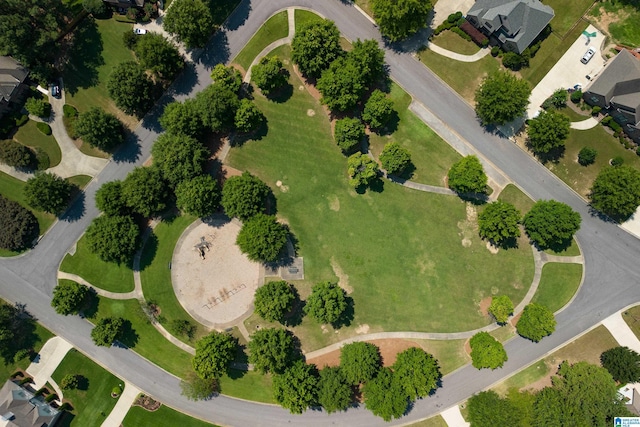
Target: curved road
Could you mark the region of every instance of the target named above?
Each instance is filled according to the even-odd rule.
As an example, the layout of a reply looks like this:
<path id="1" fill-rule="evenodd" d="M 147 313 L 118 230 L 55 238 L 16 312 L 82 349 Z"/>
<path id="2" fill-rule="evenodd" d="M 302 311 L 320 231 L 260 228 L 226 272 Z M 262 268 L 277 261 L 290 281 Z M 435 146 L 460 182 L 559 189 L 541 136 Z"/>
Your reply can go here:
<path id="1" fill-rule="evenodd" d="M 501 370 L 480 372 L 469 365 L 445 377 L 442 386 L 434 396 L 417 402 L 407 415 L 394 423 L 402 424 L 438 413 L 532 362 L 595 325 L 611 314 L 640 299 L 640 269 L 636 266 L 640 260 L 639 241 L 616 226 L 591 215 L 588 206 L 568 187 L 511 142 L 484 131 L 477 122 L 473 110 L 409 53 L 387 48 L 386 57 L 394 79 L 452 129 L 535 199 L 555 199 L 567 203 L 582 215 L 583 223 L 578 235 L 585 258 L 586 274 L 583 286 L 571 305 L 559 314 L 557 331 L 537 344 L 516 337 L 505 344 L 510 359 Z M 293 416 L 279 407 L 248 402 L 222 396 L 206 402 L 191 402 L 181 397 L 177 379 L 134 353 L 125 349 L 96 347 L 90 340 L 90 323 L 75 317 L 63 317 L 55 314 L 49 304 L 59 262 L 97 213 L 94 203 L 95 192 L 104 182 L 122 178 L 133 168 L 148 158 L 150 147 L 159 132 L 158 107 L 148 115 L 135 133 L 135 149 L 119 153 L 89 185 L 83 195 L 30 253 L 20 257 L 0 261 L 0 295 L 8 300 L 23 303 L 42 323 L 108 369 L 171 406 L 200 418 L 226 425 L 268 425 L 303 424 L 307 426 L 334 425 L 367 426 L 388 424 L 361 407 L 329 416 L 319 411 L 308 411 L 300 416 Z M 214 36 L 199 63 L 182 75 L 160 104 L 192 96 L 210 83 L 209 71 L 217 62 L 226 62 L 238 52 L 267 18 L 278 10 L 293 6 L 312 8 L 335 22 L 344 35 L 351 40 L 371 38 L 380 40 L 378 30 L 350 4 L 334 0 L 245 0 L 230 18 L 225 29 Z"/>

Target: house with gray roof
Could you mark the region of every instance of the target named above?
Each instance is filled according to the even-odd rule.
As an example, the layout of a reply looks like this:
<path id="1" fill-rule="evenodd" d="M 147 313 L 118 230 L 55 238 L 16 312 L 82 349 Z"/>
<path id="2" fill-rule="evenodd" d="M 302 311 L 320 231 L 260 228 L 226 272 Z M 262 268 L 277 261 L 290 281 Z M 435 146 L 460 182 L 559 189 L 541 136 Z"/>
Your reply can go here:
<path id="1" fill-rule="evenodd" d="M 28 71 L 12 58 L 7 56 L 0 56 L 0 118 L 12 110 L 12 105 L 22 102 L 25 98 L 25 94 L 28 88 L 24 83 L 28 75 Z"/>
<path id="2" fill-rule="evenodd" d="M 26 389 L 10 381 L 6 381 L 0 391 L 0 426 L 5 427 L 53 427 L 60 415 L 60 412 Z"/>
<path id="3" fill-rule="evenodd" d="M 621 125 L 625 133 L 636 142 L 640 144 L 640 60 L 627 50 L 623 50 L 610 61 L 600 73 L 585 89 L 583 93 L 583 100 L 593 106 L 599 106 L 611 116 L 615 121 Z"/>
<path id="4" fill-rule="evenodd" d="M 466 18 L 473 26 L 501 44 L 505 51 L 511 51 L 520 54 L 530 45 L 549 23 L 554 16 L 554 11 L 550 6 L 542 4 L 539 0 L 477 0 L 467 14 Z"/>

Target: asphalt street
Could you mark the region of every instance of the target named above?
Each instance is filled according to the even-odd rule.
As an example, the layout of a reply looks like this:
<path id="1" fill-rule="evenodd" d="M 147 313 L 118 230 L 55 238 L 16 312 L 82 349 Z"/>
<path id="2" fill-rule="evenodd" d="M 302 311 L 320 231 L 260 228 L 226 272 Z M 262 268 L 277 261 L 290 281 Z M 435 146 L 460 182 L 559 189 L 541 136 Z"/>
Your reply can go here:
<path id="1" fill-rule="evenodd" d="M 332 425 L 367 426 L 388 424 L 361 407 L 330 416 L 320 411 L 308 411 L 300 416 L 293 416 L 279 407 L 259 404 L 221 396 L 205 402 L 191 402 L 181 396 L 176 378 L 131 351 L 120 348 L 101 348 L 94 346 L 89 337 L 91 324 L 77 317 L 58 316 L 50 306 L 51 291 L 56 284 L 57 269 L 66 252 L 80 237 L 97 213 L 94 202 L 95 191 L 105 182 L 124 178 L 128 172 L 145 161 L 160 130 L 157 119 L 163 105 L 172 100 L 191 97 L 210 83 L 209 71 L 217 62 L 228 62 L 241 49 L 267 18 L 277 11 L 293 6 L 310 8 L 335 21 L 340 30 L 349 39 L 381 39 L 375 26 L 348 3 L 335 0 L 245 0 L 229 19 L 225 29 L 214 36 L 197 64 L 183 73 L 157 106 L 143 121 L 132 137 L 127 149 L 120 152 L 88 186 L 83 194 L 42 239 L 34 250 L 22 256 L 0 261 L 0 296 L 11 301 L 24 303 L 39 321 L 115 374 L 176 409 L 218 424 L 240 426 L 248 425 L 267 426 L 294 424 L 309 426 Z M 453 131 L 469 142 L 483 156 L 513 180 L 534 199 L 555 199 L 566 203 L 582 215 L 582 227 L 577 236 L 585 258 L 586 276 L 582 287 L 572 304 L 557 316 L 558 326 L 555 333 L 536 344 L 517 337 L 505 344 L 509 359 L 504 368 L 494 371 L 480 370 L 467 366 L 445 377 L 441 388 L 431 397 L 418 401 L 406 416 L 391 424 L 402 424 L 433 415 L 485 388 L 532 362 L 595 325 L 616 311 L 640 300 L 639 241 L 615 225 L 592 215 L 586 203 L 568 187 L 510 141 L 485 131 L 478 123 L 473 110 L 450 89 L 401 46 L 386 46 L 386 57 L 393 78 Z"/>

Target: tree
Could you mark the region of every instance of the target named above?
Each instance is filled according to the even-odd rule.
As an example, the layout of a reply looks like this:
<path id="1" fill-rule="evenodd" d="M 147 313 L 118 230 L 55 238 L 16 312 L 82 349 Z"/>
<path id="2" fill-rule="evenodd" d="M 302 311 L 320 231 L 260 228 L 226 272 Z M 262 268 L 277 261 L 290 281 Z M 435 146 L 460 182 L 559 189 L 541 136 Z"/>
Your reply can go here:
<path id="1" fill-rule="evenodd" d="M 257 214 L 244 223 L 237 237 L 236 242 L 242 252 L 252 261 L 269 263 L 277 260 L 282 252 L 286 245 L 288 233 L 287 228 L 278 222 L 274 215 Z"/>
<path id="2" fill-rule="evenodd" d="M 273 394 L 275 399 L 280 405 L 289 410 L 293 414 L 300 414 L 312 405 L 316 404 L 317 400 L 318 373 L 315 365 L 307 365 L 303 361 L 299 360 L 290 367 L 282 374 L 273 376 Z"/>
<path id="3" fill-rule="evenodd" d="M 392 368 L 395 376 L 404 392 L 402 394 L 406 396 L 411 400 L 428 396 L 438 387 L 442 376 L 437 360 L 432 355 L 417 347 L 412 347 L 398 354 L 396 361 Z"/>
<path id="4" fill-rule="evenodd" d="M 181 390 L 181 394 L 189 400 L 195 401 L 202 400 L 207 400 L 216 395 L 219 391 L 219 383 L 217 379 L 204 379 L 193 373 L 190 373 L 185 380 L 181 380 L 180 384 Z"/>
<path id="5" fill-rule="evenodd" d="M 326 412 L 330 414 L 337 411 L 343 411 L 347 409 L 352 400 L 352 391 L 350 386 L 346 381 L 339 367 L 324 367 L 319 373 L 318 392 L 317 390 L 318 399 L 318 403 L 324 408 Z"/>
<path id="6" fill-rule="evenodd" d="M 193 137 L 199 137 L 203 130 L 204 126 L 202 122 L 199 107 L 194 99 L 188 99 L 181 103 L 176 101 L 171 103 L 166 106 L 159 120 L 162 127 L 169 133 L 176 134 L 181 134 Z"/>
<path id="7" fill-rule="evenodd" d="M 493 370 L 503 366 L 508 359 L 506 352 L 504 349 L 503 345 L 487 332 L 477 332 L 470 340 L 472 365 L 478 369 L 489 368 Z"/>
<path id="8" fill-rule="evenodd" d="M 162 34 L 152 32 L 148 32 L 139 38 L 135 46 L 134 50 L 141 66 L 150 71 L 157 77 L 164 80 L 171 81 L 178 75 L 184 66 L 184 61 L 177 47 L 169 40 L 165 38 Z"/>
<path id="9" fill-rule="evenodd" d="M 49 117 L 51 110 L 51 105 L 42 98 L 31 97 L 27 99 L 24 105 L 29 114 L 37 116 L 43 118 Z"/>
<path id="10" fill-rule="evenodd" d="M 269 373 L 282 374 L 292 363 L 300 358 L 300 354 L 296 347 L 292 333 L 286 330 L 277 328 L 265 328 L 257 331 L 251 336 L 251 340 L 248 345 L 249 352 L 249 363 L 253 364 L 255 370 L 264 374 Z"/>
<path id="11" fill-rule="evenodd" d="M 109 347 L 121 336 L 124 323 L 124 319 L 120 317 L 108 317 L 99 319 L 91 332 L 91 338 L 97 346 L 102 346 Z"/>
<path id="12" fill-rule="evenodd" d="M 553 312 L 546 307 L 535 303 L 529 303 L 524 309 L 516 327 L 518 334 L 525 338 L 532 340 L 530 341 L 538 342 L 543 338 L 555 332 L 556 322 Z"/>
<path id="13" fill-rule="evenodd" d="M 534 153 L 544 155 L 559 151 L 564 148 L 564 142 L 569 135 L 570 125 L 570 119 L 565 115 L 552 110 L 548 111 L 543 111 L 537 116 L 529 121 L 528 132 L 528 143 Z"/>
<path id="14" fill-rule="evenodd" d="M 321 282 L 313 286 L 311 295 L 308 298 L 304 307 L 304 312 L 310 315 L 320 323 L 336 323 L 347 307 L 347 301 L 346 292 L 335 283 L 327 282 Z"/>
<path id="15" fill-rule="evenodd" d="M 245 171 L 241 176 L 229 177 L 223 186 L 221 203 L 226 213 L 230 217 L 236 217 L 244 221 L 259 213 L 265 213 L 267 200 L 272 195 L 270 187 L 258 178 Z"/>
<path id="16" fill-rule="evenodd" d="M 178 0 L 172 7 L 168 9 L 164 19 L 163 26 L 166 31 L 176 36 L 177 40 L 182 42 L 189 48 L 200 48 L 205 46 L 211 33 L 214 28 L 214 24 L 210 9 L 205 1 L 201 0 Z"/>
<path id="17" fill-rule="evenodd" d="M 403 416 L 406 411 L 408 404 L 408 398 L 399 380 L 391 369 L 384 367 L 379 372 L 377 376 L 365 384 L 363 390 L 366 408 L 370 410 L 373 414 L 382 418 L 387 422 L 394 418 L 399 418 Z"/>
<path id="18" fill-rule="evenodd" d="M 317 78 L 321 76 L 322 71 L 328 68 L 331 63 L 339 57 L 343 55 L 343 51 L 340 45 L 340 34 L 333 21 L 325 20 L 308 22 L 299 29 L 295 34 L 291 44 L 292 50 L 291 57 L 293 62 L 298 65 L 300 72 L 305 75 L 312 78 Z"/>
<path id="19" fill-rule="evenodd" d="M 104 215 L 94 219 L 91 224 L 87 229 L 85 234 L 89 251 L 96 254 L 104 261 L 119 263 L 130 263 L 133 257 L 140 244 L 140 231 L 137 225 L 130 216 Z"/>
<path id="20" fill-rule="evenodd" d="M 185 319 L 174 319 L 169 322 L 169 328 L 172 333 L 178 335 L 183 336 L 191 340 L 194 336 L 197 329 L 196 325 L 190 321 Z"/>
<path id="21" fill-rule="evenodd" d="M 363 121 L 368 124 L 371 129 L 379 130 L 387 124 L 395 112 L 393 101 L 385 96 L 387 95 L 378 89 L 376 89 L 371 94 L 365 105 L 362 116 Z"/>
<path id="22" fill-rule="evenodd" d="M 479 393 L 471 397 L 467 402 L 468 412 L 468 419 L 474 427 L 516 426 L 521 425 L 521 415 L 507 398 L 501 398 L 494 390 L 487 390 Z"/>
<path id="23" fill-rule="evenodd" d="M 237 94 L 242 86 L 242 76 L 240 72 L 235 68 L 231 66 L 226 66 L 223 64 L 218 64 L 212 69 L 211 77 L 215 84 L 221 87 L 227 88 L 233 93 Z"/>
<path id="24" fill-rule="evenodd" d="M 287 84 L 287 75 L 283 67 L 282 61 L 276 56 L 267 56 L 269 57 L 264 57 L 255 65 L 251 69 L 251 79 L 266 97 L 275 91 Z"/>
<path id="25" fill-rule="evenodd" d="M 566 103 L 568 98 L 568 93 L 566 89 L 557 89 L 552 95 L 550 98 L 552 105 L 556 108 L 561 108 L 566 107 Z"/>
<path id="26" fill-rule="evenodd" d="M 396 142 L 392 142 L 386 144 L 381 153 L 379 159 L 382 164 L 382 167 L 386 170 L 388 174 L 401 175 L 411 164 L 411 156 L 408 150 L 400 145 Z"/>
<path id="27" fill-rule="evenodd" d="M 592 186 L 591 191 L 589 196 L 592 206 L 596 209 L 620 221 L 624 221 L 632 215 L 640 204 L 640 171 L 630 166 L 623 165 L 618 167 L 609 167 L 601 169 Z"/>
<path id="28" fill-rule="evenodd" d="M 89 294 L 89 290 L 87 286 L 71 281 L 62 281 L 54 289 L 51 305 L 57 313 L 62 315 L 77 314 L 80 310 L 85 302 Z"/>
<path id="29" fill-rule="evenodd" d="M 353 342 L 355 343 L 346 344 L 342 347 L 340 357 L 340 366 L 343 374 L 347 382 L 352 385 L 356 385 L 367 382 L 375 377 L 380 369 L 381 365 L 381 358 L 378 347 L 373 344 L 365 342 Z"/>
<path id="30" fill-rule="evenodd" d="M 0 248 L 14 251 L 18 251 L 28 247 L 38 238 L 39 232 L 39 225 L 37 220 L 33 213 L 16 202 L 8 199 L 0 195 Z"/>
<path id="31" fill-rule="evenodd" d="M 129 209 L 126 205 L 126 201 L 123 197 L 122 192 L 122 181 L 111 181 L 102 185 L 96 192 L 95 201 L 98 209 L 108 215 L 113 216 L 126 215 Z"/>
<path id="32" fill-rule="evenodd" d="M 495 318 L 497 323 L 501 324 L 505 324 L 508 320 L 509 316 L 513 314 L 514 307 L 513 303 L 510 298 L 506 295 L 500 295 L 502 296 L 492 297 L 491 305 L 488 310 L 491 315 Z"/>
<path id="33" fill-rule="evenodd" d="M 109 95 L 114 101 L 117 107 L 126 113 L 140 117 L 150 109 L 154 101 L 153 97 L 154 89 L 153 83 L 147 76 L 144 69 L 140 65 L 133 61 L 127 61 L 119 64 L 114 68 L 107 82 L 107 88 Z"/>
<path id="34" fill-rule="evenodd" d="M 469 155 L 453 164 L 448 173 L 448 186 L 453 190 L 460 194 L 465 194 L 476 193 L 485 194 L 487 190 L 488 180 L 487 176 L 484 171 L 483 167 L 476 155 Z"/>
<path id="35" fill-rule="evenodd" d="M 597 150 L 593 148 L 589 147 L 583 147 L 578 154 L 578 163 L 583 166 L 587 166 L 594 163 L 597 155 Z"/>
<path id="36" fill-rule="evenodd" d="M 153 145 L 151 151 L 154 163 L 158 168 L 162 174 L 163 178 L 174 188 L 179 184 L 184 181 L 190 180 L 200 175 L 204 172 L 204 164 L 211 154 L 208 149 L 199 142 L 195 138 L 181 134 L 175 135 L 168 133 L 162 133 Z"/>
<path id="37" fill-rule="evenodd" d="M 498 200 L 487 205 L 483 211 L 479 213 L 478 218 L 479 234 L 481 238 L 486 239 L 496 245 L 501 245 L 512 242 L 521 235 L 519 225 L 522 217 L 520 211 L 512 204 Z"/>
<path id="38" fill-rule="evenodd" d="M 605 351 L 601 354 L 600 359 L 602 366 L 610 373 L 614 380 L 621 384 L 640 382 L 640 354 L 626 347 L 618 346 Z"/>
<path id="39" fill-rule="evenodd" d="M 84 9 L 89 13 L 96 17 L 100 16 L 106 13 L 106 6 L 103 0 L 83 0 L 82 4 Z"/>
<path id="40" fill-rule="evenodd" d="M 234 125 L 235 117 L 239 104 L 238 96 L 228 88 L 222 84 L 215 83 L 196 95 L 196 101 L 197 107 L 200 113 L 200 118 L 204 126 L 208 127 L 213 133 L 223 132 L 231 129 Z"/>
<path id="41" fill-rule="evenodd" d="M 485 78 L 475 94 L 476 112 L 483 125 L 502 125 L 513 120 L 518 117 L 523 115 L 529 102 L 529 97 L 531 93 L 531 89 L 527 81 L 518 78 L 513 74 L 507 71 L 498 71 Z"/>
<path id="42" fill-rule="evenodd" d="M 176 201 L 176 206 L 183 211 L 189 214 L 203 218 L 209 216 L 218 210 L 221 196 L 219 186 L 216 180 L 209 175 L 201 175 L 191 179 L 180 182 L 175 189 Z"/>
<path id="43" fill-rule="evenodd" d="M 377 163 L 367 155 L 358 152 L 348 157 L 348 173 L 350 178 L 349 182 L 352 187 L 356 188 L 369 186 L 372 183 L 378 178 L 378 172 L 379 168 Z"/>
<path id="44" fill-rule="evenodd" d="M 79 384 L 79 375 L 72 374 L 68 374 L 64 376 L 60 382 L 60 388 L 63 390 L 74 390 L 78 388 Z"/>
<path id="45" fill-rule="evenodd" d="M 285 281 L 272 281 L 258 288 L 255 293 L 254 300 L 255 312 L 266 321 L 271 322 L 277 321 L 282 322 L 284 316 L 292 310 L 293 303 L 296 299 L 296 295 L 291 285 Z"/>
<path id="46" fill-rule="evenodd" d="M 382 78 L 386 76 L 386 67 L 384 57 L 384 50 L 380 48 L 376 40 L 366 40 L 362 41 L 359 39 L 353 43 L 352 48 L 347 54 L 348 58 L 359 65 L 362 81 L 365 87 L 369 88 L 379 82 Z"/>
<path id="47" fill-rule="evenodd" d="M 358 149 L 365 135 L 365 128 L 362 122 L 357 118 L 352 118 L 347 117 L 335 121 L 334 137 L 338 146 L 339 146 L 344 154 L 352 154 Z"/>
<path id="48" fill-rule="evenodd" d="M 326 105 L 333 112 L 344 112 L 354 109 L 364 92 L 365 87 L 359 65 L 354 60 L 347 56 L 342 56 L 333 61 L 328 68 L 322 72 L 321 76 L 317 81 L 316 87 L 322 95 L 321 102 Z"/>
<path id="49" fill-rule="evenodd" d="M 197 375 L 203 379 L 219 379 L 226 371 L 230 362 L 234 359 L 237 349 L 237 340 L 229 334 L 214 331 L 195 342 L 195 355 L 192 360 L 192 366 Z"/>
<path id="50" fill-rule="evenodd" d="M 60 214 L 65 210 L 70 200 L 71 194 L 76 187 L 72 184 L 64 179 L 52 173 L 42 172 L 37 172 L 35 176 L 27 180 L 24 190 L 25 199 L 29 205 L 36 209 L 54 214 Z"/>
<path id="51" fill-rule="evenodd" d="M 242 99 L 236 111 L 234 125 L 238 132 L 243 133 L 247 133 L 252 132 L 260 128 L 266 119 L 265 117 L 258 107 L 251 101 L 247 99 Z"/>
<path id="52" fill-rule="evenodd" d="M 163 179 L 161 170 L 156 167 L 136 167 L 127 176 L 123 182 L 122 187 L 122 195 L 128 206 L 134 211 L 148 218 L 158 214 L 166 209 L 166 203 L 168 195 L 166 185 Z"/>
<path id="53" fill-rule="evenodd" d="M 397 1 L 385 0 L 374 0 L 372 3 L 373 14 L 382 34 L 393 42 L 402 40 L 414 34 L 427 26 L 427 20 L 432 7 L 430 1 L 410 0 L 401 0 Z"/>
<path id="54" fill-rule="evenodd" d="M 80 114 L 74 124 L 74 130 L 77 136 L 81 138 L 90 145 L 104 151 L 109 151 L 124 142 L 124 129 L 122 124 L 118 118 L 98 107 L 93 107 L 86 112 Z"/>
<path id="55" fill-rule="evenodd" d="M 11 139 L 0 141 L 0 161 L 11 167 L 17 168 L 19 169 L 31 167 L 35 162 L 35 156 L 32 150 L 25 146 Z"/>
<path id="56" fill-rule="evenodd" d="M 540 200 L 535 203 L 531 209 L 524 217 L 522 221 L 526 231 L 531 240 L 541 248 L 566 247 L 570 242 L 576 232 L 580 229 L 581 219 L 580 215 L 574 211 L 566 204 L 552 200 Z"/>

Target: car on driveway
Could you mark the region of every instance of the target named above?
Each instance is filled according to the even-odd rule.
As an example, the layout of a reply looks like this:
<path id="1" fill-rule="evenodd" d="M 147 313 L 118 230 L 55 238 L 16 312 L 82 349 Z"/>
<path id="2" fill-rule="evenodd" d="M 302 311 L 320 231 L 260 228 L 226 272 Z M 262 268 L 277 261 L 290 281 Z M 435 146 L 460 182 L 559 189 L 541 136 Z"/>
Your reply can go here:
<path id="1" fill-rule="evenodd" d="M 146 29 L 138 28 L 134 28 L 133 30 L 135 34 L 139 35 L 143 35 L 147 33 L 147 31 Z"/>
<path id="2" fill-rule="evenodd" d="M 589 47 L 587 51 L 583 56 L 581 59 L 581 61 L 583 64 L 587 64 L 589 62 L 596 52 L 594 48 L 590 47 Z"/>
<path id="3" fill-rule="evenodd" d="M 60 98 L 61 96 L 60 88 L 58 84 L 57 83 L 53 83 L 51 86 L 50 91 L 51 91 L 51 95 L 56 98 Z"/>

